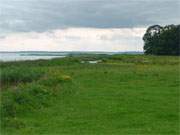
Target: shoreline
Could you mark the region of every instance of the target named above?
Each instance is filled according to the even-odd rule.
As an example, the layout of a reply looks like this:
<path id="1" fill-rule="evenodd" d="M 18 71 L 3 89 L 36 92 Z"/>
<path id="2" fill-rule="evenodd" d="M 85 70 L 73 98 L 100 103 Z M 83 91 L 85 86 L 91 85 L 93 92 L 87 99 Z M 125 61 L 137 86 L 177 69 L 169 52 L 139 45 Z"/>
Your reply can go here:
<path id="1" fill-rule="evenodd" d="M 57 58 L 61 58 L 73 56 L 91 55 L 112 55 L 123 54 L 121 55 L 125 54 L 138 55 L 143 54 L 143 52 L 47 52 L 41 51 L 43 52 L 28 51 L 30 52 L 0 52 L 0 62 L 11 62 L 22 61 L 26 61 L 43 60 L 47 60 Z"/>

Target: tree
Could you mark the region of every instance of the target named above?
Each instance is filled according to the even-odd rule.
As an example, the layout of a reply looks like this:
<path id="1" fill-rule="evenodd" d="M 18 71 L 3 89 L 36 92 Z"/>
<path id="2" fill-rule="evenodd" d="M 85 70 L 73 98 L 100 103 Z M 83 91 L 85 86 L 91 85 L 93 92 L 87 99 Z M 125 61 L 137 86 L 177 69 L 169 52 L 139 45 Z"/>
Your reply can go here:
<path id="1" fill-rule="evenodd" d="M 164 27 L 163 27 L 159 25 L 154 25 L 149 27 L 143 37 L 144 43 L 144 50 L 145 54 L 162 55 L 180 55 L 180 25 L 168 25 Z"/>

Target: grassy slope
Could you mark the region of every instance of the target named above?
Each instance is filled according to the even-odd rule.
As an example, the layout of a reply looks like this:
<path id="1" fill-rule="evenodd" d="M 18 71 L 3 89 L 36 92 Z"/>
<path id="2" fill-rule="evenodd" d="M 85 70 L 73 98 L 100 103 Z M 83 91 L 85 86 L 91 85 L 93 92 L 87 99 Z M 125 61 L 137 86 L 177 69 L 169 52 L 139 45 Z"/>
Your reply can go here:
<path id="1" fill-rule="evenodd" d="M 15 115 L 11 116 L 7 116 L 10 123 L 2 127 L 2 134 L 16 134 L 31 135 L 47 134 L 51 135 L 58 134 L 120 134 L 124 135 L 129 134 L 164 134 L 179 134 L 179 85 L 180 81 L 179 74 L 179 57 L 165 57 L 117 55 L 110 58 L 104 58 L 103 62 L 98 64 L 81 64 L 79 59 L 98 59 L 98 57 L 78 58 L 68 58 L 57 60 L 45 61 L 23 62 L 1 64 L 2 74 L 2 83 L 4 81 L 2 100 L 6 92 L 9 99 L 11 91 L 25 91 L 21 99 L 27 99 L 26 93 L 31 92 L 34 87 L 35 94 L 31 95 L 39 98 L 35 98 L 35 103 L 32 101 L 34 98 L 28 98 L 33 104 L 39 103 L 40 105 L 31 106 L 29 102 L 25 102 L 20 99 L 11 101 L 16 103 Z M 24 73 L 16 70 L 24 69 L 29 70 L 29 74 L 24 77 Z M 26 78 L 18 81 L 7 78 L 12 78 L 15 76 L 21 76 L 18 78 Z M 44 92 L 40 94 L 36 94 L 38 89 Z M 35 73 L 39 71 L 38 76 L 32 74 L 36 69 Z M 10 76 L 7 72 L 12 70 L 14 69 L 17 71 L 12 71 Z M 29 79 L 32 75 L 35 79 Z M 28 108 L 23 106 L 30 106 Z M 8 71 L 5 70 L 9 67 Z M 52 91 L 49 93 L 46 91 Z"/>

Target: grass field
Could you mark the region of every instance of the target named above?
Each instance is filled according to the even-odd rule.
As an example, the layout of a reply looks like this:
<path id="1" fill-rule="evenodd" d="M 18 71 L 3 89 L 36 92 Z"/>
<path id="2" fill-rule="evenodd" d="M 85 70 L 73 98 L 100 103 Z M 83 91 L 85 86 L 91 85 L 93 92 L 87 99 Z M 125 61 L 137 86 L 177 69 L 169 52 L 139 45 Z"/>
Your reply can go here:
<path id="1" fill-rule="evenodd" d="M 180 88 L 180 57 L 162 56 L 126 55 L 115 55 L 111 56 L 101 55 L 88 55 L 84 56 L 69 57 L 60 59 L 46 60 L 15 62 L 1 63 L 1 102 L 0 106 L 1 112 L 1 135 L 60 135 L 64 134 L 73 135 L 77 135 L 81 134 L 88 135 L 146 135 L 176 135 L 180 134 L 180 112 L 179 108 L 180 102 L 179 94 Z M 94 64 L 87 63 L 91 60 L 101 60 L 101 62 Z"/>

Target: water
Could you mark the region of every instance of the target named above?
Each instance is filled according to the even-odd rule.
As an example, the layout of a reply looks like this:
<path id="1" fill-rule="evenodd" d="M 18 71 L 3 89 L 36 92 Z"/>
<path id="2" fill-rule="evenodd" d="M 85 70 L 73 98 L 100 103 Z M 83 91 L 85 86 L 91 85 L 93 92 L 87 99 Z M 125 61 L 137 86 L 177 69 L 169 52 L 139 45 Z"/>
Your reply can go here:
<path id="1" fill-rule="evenodd" d="M 59 53 L 43 52 L 0 52 L 0 61 L 16 61 L 31 60 L 46 59 L 61 58 L 66 56 L 68 54 L 64 53 Z"/>
<path id="2" fill-rule="evenodd" d="M 15 61 L 30 60 L 47 59 L 60 58 L 67 57 L 65 56 L 71 55 L 88 54 L 104 54 L 108 55 L 119 54 L 143 54 L 143 52 L 40 52 L 42 51 L 38 52 L 33 52 L 34 51 L 30 52 L 0 52 L 0 61 Z M 99 61 L 95 62 L 97 61 L 89 61 L 89 63 L 98 63 Z"/>
<path id="3" fill-rule="evenodd" d="M 96 64 L 100 62 L 102 62 L 102 60 L 94 60 L 90 61 L 81 61 L 81 63 L 85 63 Z"/>

